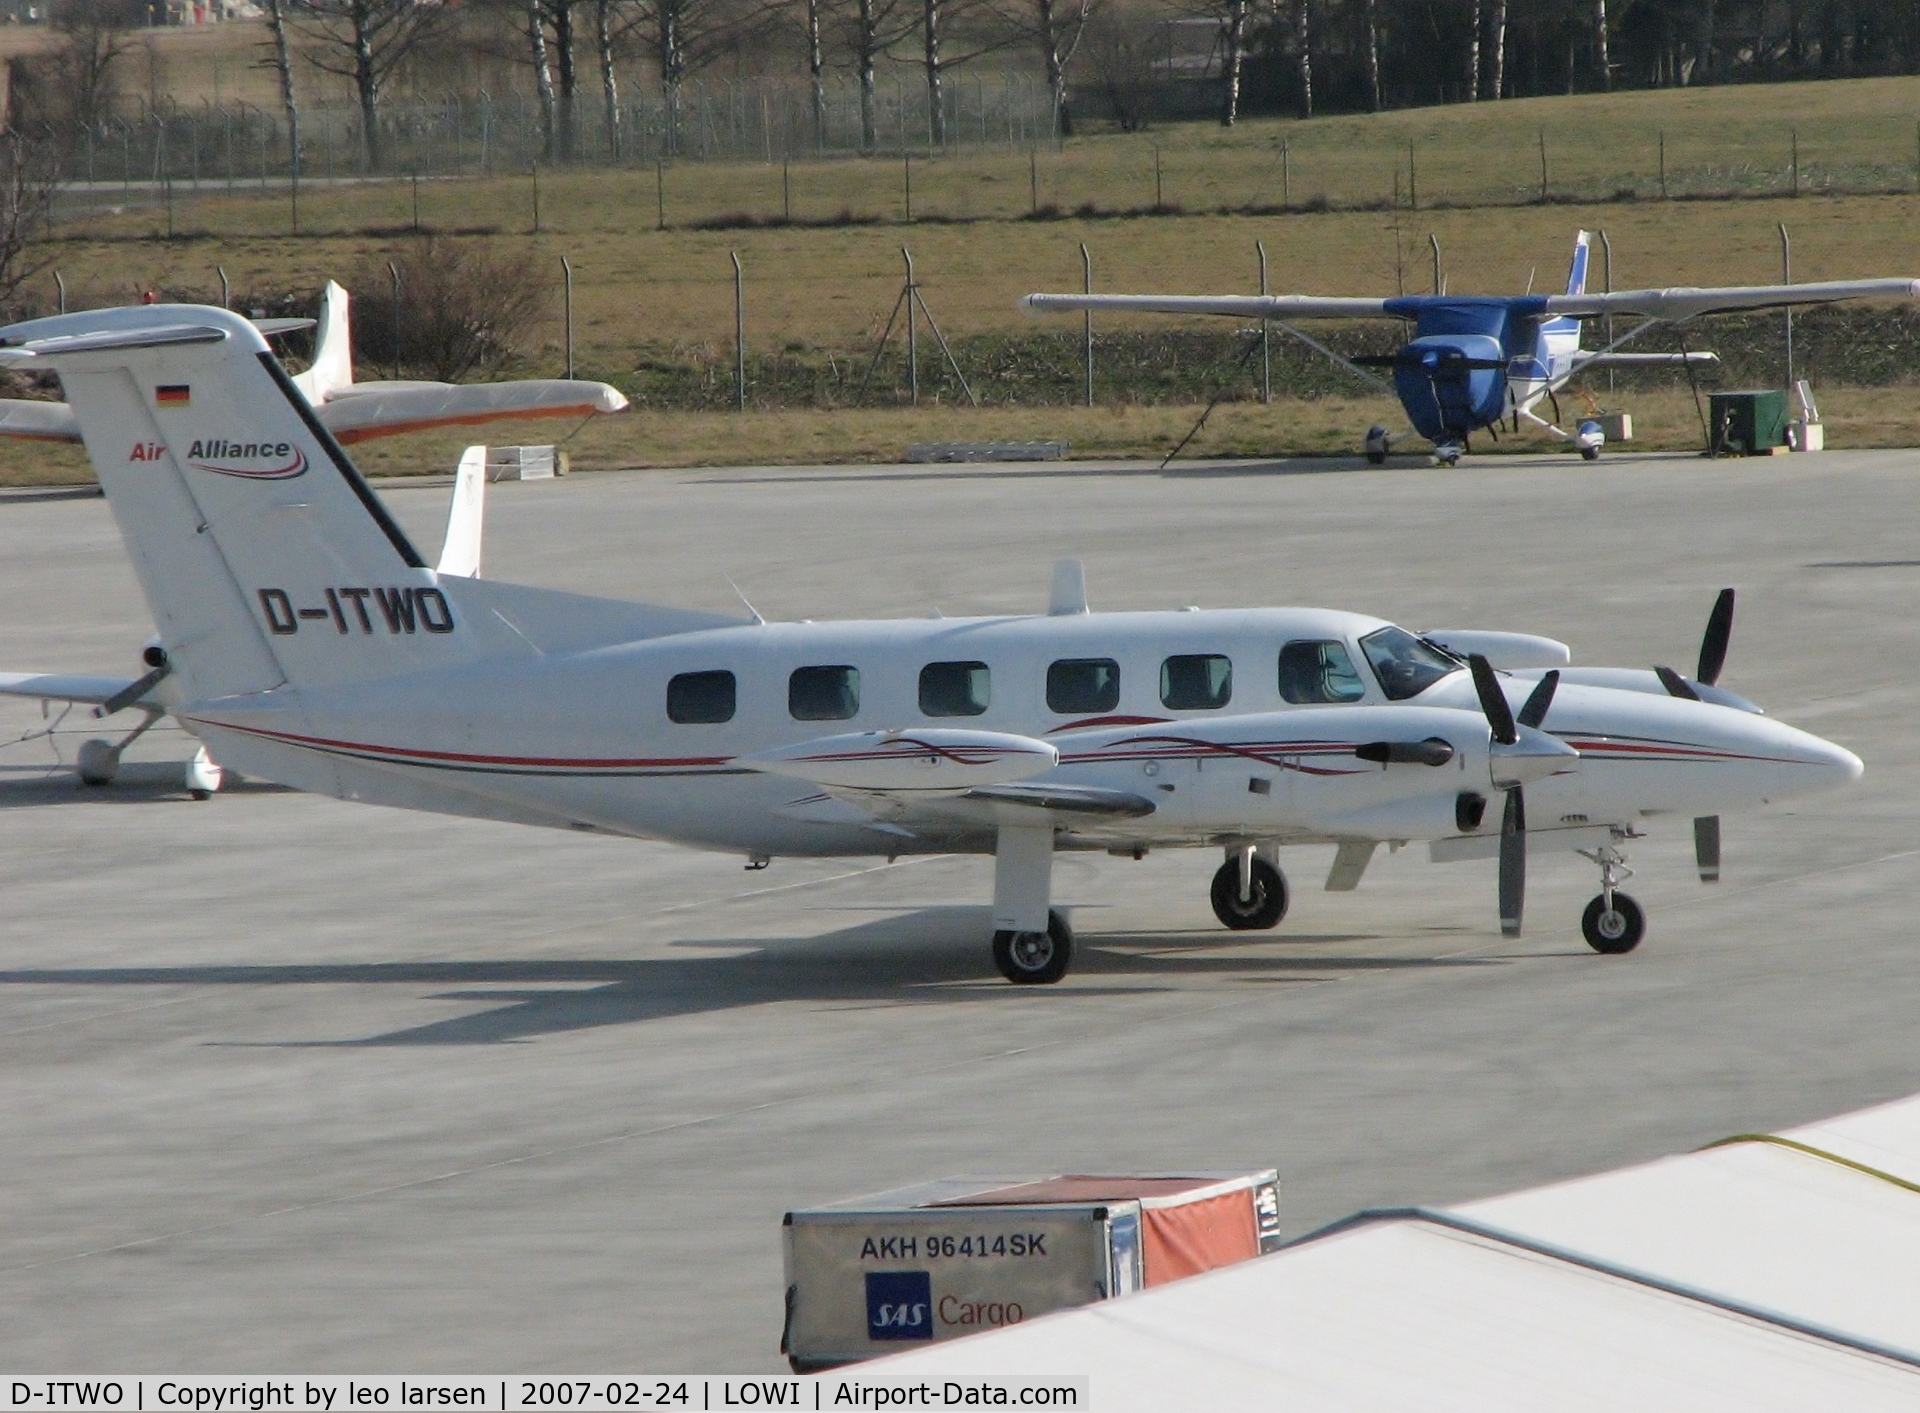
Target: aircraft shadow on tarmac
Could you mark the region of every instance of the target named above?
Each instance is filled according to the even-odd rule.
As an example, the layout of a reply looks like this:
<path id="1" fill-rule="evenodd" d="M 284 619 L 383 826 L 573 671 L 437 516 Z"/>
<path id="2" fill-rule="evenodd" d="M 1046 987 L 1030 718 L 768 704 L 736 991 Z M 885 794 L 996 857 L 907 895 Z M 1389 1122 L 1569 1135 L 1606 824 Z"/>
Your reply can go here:
<path id="1" fill-rule="evenodd" d="M 68 765 L 0 766 L 0 774 L 14 777 L 0 779 L 0 811 L 23 808 L 44 808 L 56 805 L 117 804 L 166 804 L 178 806 L 187 795 L 181 777 L 183 764 L 140 761 L 123 764 L 124 778 L 103 786 L 82 786 Z M 295 792 L 271 782 L 229 779 L 220 790 L 221 795 L 285 794 Z"/>
<path id="2" fill-rule="evenodd" d="M 1215 978 L 1312 983 L 1342 972 L 1471 967 L 1500 964 L 1477 958 L 1338 954 L 1247 955 L 1247 934 L 1130 933 L 1081 940 L 1075 974 L 1059 987 L 1013 988 L 990 970 L 980 934 L 983 908 L 929 908 L 805 938 L 706 939 L 670 944 L 676 947 L 753 950 L 726 955 L 653 959 L 506 959 L 487 961 L 237 965 L 0 971 L 0 987 L 41 985 L 144 986 L 380 985 L 419 988 L 422 1001 L 487 1003 L 486 1010 L 355 1040 L 210 1042 L 328 1048 L 339 1047 L 494 1044 L 777 1002 L 852 1005 L 1073 1003 L 1080 1000 L 1174 989 L 1181 980 Z M 1364 943 L 1362 935 L 1292 938 L 1278 933 L 1259 942 Z M 1132 985 L 1087 984 L 1095 977 Z"/>

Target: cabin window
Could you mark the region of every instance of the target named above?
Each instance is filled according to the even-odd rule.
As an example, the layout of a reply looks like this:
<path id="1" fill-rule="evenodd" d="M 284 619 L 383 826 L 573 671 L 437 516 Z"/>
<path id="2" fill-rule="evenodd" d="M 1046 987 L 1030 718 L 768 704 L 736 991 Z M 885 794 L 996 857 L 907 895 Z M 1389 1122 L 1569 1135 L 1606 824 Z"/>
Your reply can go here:
<path id="1" fill-rule="evenodd" d="M 934 662 L 925 666 L 920 673 L 918 691 L 921 713 L 931 717 L 977 716 L 987 711 L 990 698 L 990 673 L 986 663 L 975 661 Z"/>
<path id="2" fill-rule="evenodd" d="M 1391 700 L 1404 700 L 1419 695 L 1436 682 L 1458 670 L 1461 664 L 1402 628 L 1389 626 L 1362 637 L 1359 644 L 1372 666 L 1384 693 Z"/>
<path id="3" fill-rule="evenodd" d="M 811 721 L 845 720 L 854 717 L 859 709 L 859 670 L 851 665 L 804 666 L 791 673 L 789 684 L 789 711 L 794 720 Z"/>
<path id="4" fill-rule="evenodd" d="M 679 674 L 671 678 L 667 687 L 667 714 L 672 722 L 684 724 L 715 724 L 730 721 L 736 712 L 736 679 L 732 671 L 712 670 Z"/>
<path id="5" fill-rule="evenodd" d="M 1120 691 L 1120 668 L 1113 659 L 1071 659 L 1052 662 L 1048 670 L 1046 684 L 1046 700 L 1050 711 L 1065 714 L 1099 713 L 1113 711 L 1118 706 Z"/>
<path id="6" fill-rule="evenodd" d="M 1161 700 L 1167 708 L 1175 710 L 1205 710 L 1223 708 L 1230 701 L 1232 690 L 1231 660 L 1224 655 L 1196 654 L 1172 656 L 1164 660 L 1161 670 Z"/>
<path id="7" fill-rule="evenodd" d="M 1344 644 L 1333 640 L 1301 640 L 1287 643 L 1280 651 L 1278 662 L 1278 687 L 1283 700 L 1293 704 L 1322 704 L 1358 701 L 1365 696 L 1365 687 Z"/>

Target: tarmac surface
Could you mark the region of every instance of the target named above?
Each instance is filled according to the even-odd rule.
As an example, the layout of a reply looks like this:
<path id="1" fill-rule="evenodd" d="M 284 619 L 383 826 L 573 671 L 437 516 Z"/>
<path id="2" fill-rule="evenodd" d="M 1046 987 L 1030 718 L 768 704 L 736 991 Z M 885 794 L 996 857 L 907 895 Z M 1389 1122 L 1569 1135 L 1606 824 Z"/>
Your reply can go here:
<path id="1" fill-rule="evenodd" d="M 49 763 L 98 728 L 72 717 L 50 741 L 32 703 L 0 704 L 0 1159 L 0 1365 L 24 1372 L 746 1372 L 780 1369 L 782 1211 L 937 1176 L 1279 1166 L 1290 1234 L 1370 1206 L 1460 1201 L 1646 1159 L 1742 1131 L 1783 1127 L 1920 1090 L 1920 959 L 1913 898 L 1920 883 L 1920 452 L 1763 459 L 1493 457 L 1450 470 L 1337 462 L 630 472 L 489 488 L 486 573 L 502 579 L 720 609 L 737 603 L 728 575 L 768 618 L 1042 610 L 1054 557 L 1081 554 L 1096 609 L 1303 603 L 1367 610 L 1416 627 L 1516 628 L 1566 639 L 1582 663 L 1691 666 L 1715 591 L 1741 591 L 1725 684 L 1863 756 L 1868 774 L 1851 792 L 1726 821 L 1725 882 L 1695 881 L 1687 821 L 1661 821 L 1632 854 L 1650 935 L 1630 957 L 1592 955 L 1577 930 L 1598 875 L 1579 857 L 1534 853 L 1525 939 L 1499 939 L 1491 862 L 1431 866 L 1420 847 L 1378 860 L 1357 894 L 1320 892 L 1330 849 L 1289 851 L 1294 910 L 1275 934 L 1227 934 L 1206 905 L 1211 853 L 1064 857 L 1055 879 L 1081 938 L 1075 973 L 1056 988 L 1012 989 L 990 967 L 986 860 L 777 862 L 765 872 L 673 847 L 384 811 L 249 785 L 197 804 L 155 782 L 84 791 Z M 130 673 L 152 624 L 99 498 L 0 491 L 0 669 Z M 382 487 L 431 559 L 445 512 L 445 482 Z M 155 732 L 141 755 L 183 761 L 192 743 Z"/>

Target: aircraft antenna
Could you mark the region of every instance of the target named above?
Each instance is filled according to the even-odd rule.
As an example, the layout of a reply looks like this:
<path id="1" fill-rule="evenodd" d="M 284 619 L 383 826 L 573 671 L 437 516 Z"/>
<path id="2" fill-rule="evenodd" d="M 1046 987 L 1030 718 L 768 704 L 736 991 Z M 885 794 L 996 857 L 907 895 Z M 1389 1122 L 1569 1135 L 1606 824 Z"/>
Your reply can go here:
<path id="1" fill-rule="evenodd" d="M 725 576 L 728 583 L 742 603 L 746 606 L 753 618 L 754 624 L 764 626 L 766 621 L 760 613 L 730 576 Z"/>

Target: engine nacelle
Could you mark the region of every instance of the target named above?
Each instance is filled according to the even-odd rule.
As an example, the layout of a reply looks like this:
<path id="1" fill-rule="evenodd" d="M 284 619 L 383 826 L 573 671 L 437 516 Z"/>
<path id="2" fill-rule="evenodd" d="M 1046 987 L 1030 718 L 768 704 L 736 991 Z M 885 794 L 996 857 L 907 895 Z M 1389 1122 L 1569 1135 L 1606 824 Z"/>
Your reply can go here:
<path id="1" fill-rule="evenodd" d="M 1571 662 L 1569 645 L 1543 636 L 1498 631 L 1438 629 L 1420 635 L 1463 658 L 1473 654 L 1484 656 L 1492 667 L 1501 670 L 1562 667 Z"/>

